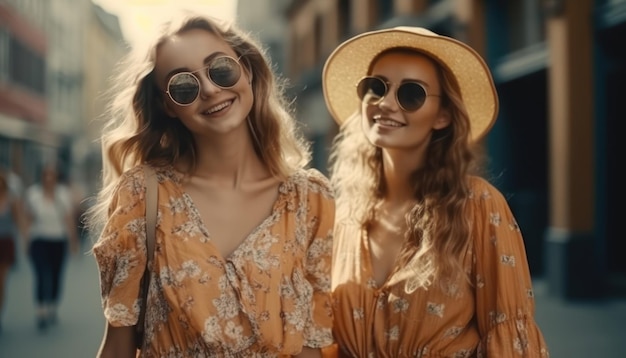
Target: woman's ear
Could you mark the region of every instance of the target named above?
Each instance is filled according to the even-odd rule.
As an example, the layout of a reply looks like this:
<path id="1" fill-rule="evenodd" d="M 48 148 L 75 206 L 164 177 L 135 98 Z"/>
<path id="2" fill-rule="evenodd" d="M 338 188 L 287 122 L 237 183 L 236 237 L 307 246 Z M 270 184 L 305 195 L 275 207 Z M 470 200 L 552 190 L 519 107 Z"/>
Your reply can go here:
<path id="1" fill-rule="evenodd" d="M 433 129 L 438 130 L 442 129 L 450 125 L 451 121 L 451 115 L 449 110 L 447 109 L 441 109 L 433 125 Z"/>

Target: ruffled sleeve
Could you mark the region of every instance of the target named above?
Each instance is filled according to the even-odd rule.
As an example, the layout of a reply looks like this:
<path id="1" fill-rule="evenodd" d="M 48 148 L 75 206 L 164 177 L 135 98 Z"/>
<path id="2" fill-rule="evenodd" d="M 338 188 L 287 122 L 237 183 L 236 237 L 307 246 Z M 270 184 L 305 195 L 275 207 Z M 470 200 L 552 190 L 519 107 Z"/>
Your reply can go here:
<path id="1" fill-rule="evenodd" d="M 304 345 L 313 348 L 322 348 L 333 344 L 332 329 L 333 317 L 331 303 L 331 283 L 332 245 L 332 233 L 334 222 L 335 207 L 334 200 L 328 181 L 322 174 L 312 168 L 309 172 L 308 207 L 308 218 L 307 223 L 311 239 L 306 254 L 306 277 L 314 290 L 313 295 L 312 322 L 307 325 L 304 338 Z"/>
<path id="2" fill-rule="evenodd" d="M 142 170 L 136 169 L 123 174 L 114 192 L 109 209 L 108 219 L 98 241 L 94 246 L 93 251 L 99 270 L 101 295 L 105 318 L 111 325 L 117 327 L 135 325 L 138 319 L 140 299 L 139 301 L 140 282 L 143 275 L 146 263 L 146 255 L 145 204 L 144 200 L 145 190 Z"/>
<path id="3" fill-rule="evenodd" d="M 473 195 L 471 200 L 474 211 L 473 220 L 473 238 L 475 253 L 474 269 L 476 290 L 476 309 L 479 331 L 481 338 L 478 349 L 478 356 L 487 357 L 548 357 L 549 355 L 544 338 L 534 319 L 535 304 L 533 291 L 522 234 L 505 199 L 499 191 L 482 179 L 476 179 L 473 185 Z"/>

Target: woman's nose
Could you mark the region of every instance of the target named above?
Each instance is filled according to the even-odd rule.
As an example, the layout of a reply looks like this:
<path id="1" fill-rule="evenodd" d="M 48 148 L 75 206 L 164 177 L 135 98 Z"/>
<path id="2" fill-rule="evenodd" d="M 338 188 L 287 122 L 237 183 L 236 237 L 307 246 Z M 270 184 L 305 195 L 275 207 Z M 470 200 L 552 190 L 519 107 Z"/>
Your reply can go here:
<path id="1" fill-rule="evenodd" d="M 384 109 L 388 111 L 397 111 L 399 108 L 399 106 L 396 99 L 396 95 L 395 88 L 394 88 L 390 86 L 387 92 L 381 100 L 380 100 L 378 104 L 379 108 Z"/>
<path id="2" fill-rule="evenodd" d="M 213 83 L 208 76 L 208 74 L 204 73 L 206 74 L 199 74 L 198 79 L 199 77 L 200 85 L 200 92 L 201 96 L 205 98 L 220 92 L 222 89 L 218 86 Z"/>

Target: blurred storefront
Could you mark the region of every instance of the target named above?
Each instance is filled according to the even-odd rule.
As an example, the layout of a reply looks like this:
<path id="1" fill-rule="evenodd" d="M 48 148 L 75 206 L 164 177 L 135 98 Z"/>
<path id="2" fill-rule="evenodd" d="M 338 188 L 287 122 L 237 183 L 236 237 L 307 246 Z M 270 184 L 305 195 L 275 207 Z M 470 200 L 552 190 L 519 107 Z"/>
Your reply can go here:
<path id="1" fill-rule="evenodd" d="M 6 3 L 0 3 L 0 159 L 2 167 L 12 171 L 27 180 L 33 178 L 35 169 L 32 159 L 39 156 L 36 143 L 44 148 L 59 146 L 63 141 L 62 137 L 48 131 L 38 130 L 46 123 L 48 116 L 48 100 L 46 94 L 46 68 L 45 63 L 48 50 L 48 42 L 43 28 L 33 23 L 43 23 L 43 11 L 32 11 L 29 18 L 20 15 L 16 9 Z"/>
<path id="2" fill-rule="evenodd" d="M 109 75 L 112 67 L 127 49 L 116 17 L 108 14 L 89 0 L 5 0 L 0 3 L 0 165 L 18 175 L 26 186 L 36 181 L 39 167 L 46 162 L 56 161 L 60 167 L 64 179 L 83 186 L 90 186 L 99 175 L 100 165 L 92 159 L 99 156 L 99 146 L 94 141 L 99 131 L 92 122 L 102 108 L 99 97 L 107 85 L 103 79 Z"/>

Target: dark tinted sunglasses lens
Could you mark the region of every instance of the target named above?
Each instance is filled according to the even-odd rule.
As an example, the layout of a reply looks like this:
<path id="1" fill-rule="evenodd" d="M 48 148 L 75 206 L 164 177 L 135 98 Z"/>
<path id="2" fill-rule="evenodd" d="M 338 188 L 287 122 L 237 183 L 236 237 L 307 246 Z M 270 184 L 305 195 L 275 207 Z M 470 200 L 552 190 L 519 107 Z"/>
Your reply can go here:
<path id="1" fill-rule="evenodd" d="M 400 85 L 397 91 L 397 99 L 399 104 L 407 111 L 414 111 L 422 107 L 425 101 L 426 97 L 426 92 L 423 86 L 417 83 L 411 82 Z"/>
<path id="2" fill-rule="evenodd" d="M 238 62 L 232 58 L 228 57 L 220 57 L 213 60 L 208 68 L 208 75 L 214 84 L 220 87 L 228 88 L 234 86 L 239 81 L 241 74 L 241 68 Z"/>
<path id="3" fill-rule="evenodd" d="M 173 76 L 169 83 L 168 91 L 172 99 L 176 102 L 184 105 L 192 103 L 197 97 L 199 92 L 199 84 L 196 78 L 192 74 L 186 73 L 181 73 Z"/>
<path id="4" fill-rule="evenodd" d="M 377 101 L 385 95 L 387 90 L 386 88 L 386 84 L 380 79 L 372 77 L 366 77 L 361 80 L 357 86 L 357 93 L 360 99 L 368 103 L 372 103 Z"/>

